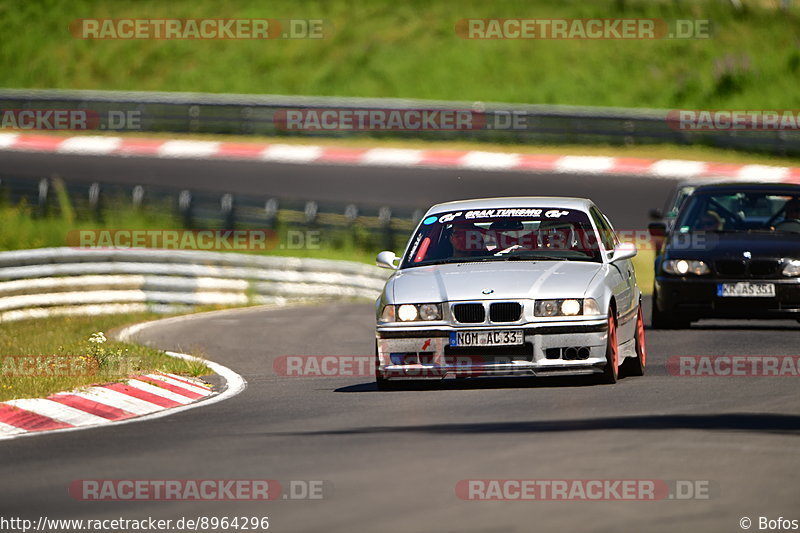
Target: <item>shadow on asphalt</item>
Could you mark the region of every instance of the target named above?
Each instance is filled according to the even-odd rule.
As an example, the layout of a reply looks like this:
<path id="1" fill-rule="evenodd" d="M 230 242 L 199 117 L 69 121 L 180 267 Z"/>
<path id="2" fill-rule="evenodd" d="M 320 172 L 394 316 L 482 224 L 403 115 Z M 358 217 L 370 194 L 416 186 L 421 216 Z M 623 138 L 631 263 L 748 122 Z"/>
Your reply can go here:
<path id="1" fill-rule="evenodd" d="M 587 375 L 589 376 L 529 377 L 471 378 L 458 379 L 448 378 L 443 380 L 439 379 L 417 380 L 400 380 L 392 382 L 396 389 L 385 391 L 378 391 L 375 382 L 365 383 L 337 388 L 333 392 L 353 393 L 376 392 L 388 393 L 404 391 L 434 391 L 486 389 L 552 388 L 596 386 L 604 386 L 598 382 L 598 375 Z M 618 384 L 624 382 L 624 378 Z"/>
<path id="2" fill-rule="evenodd" d="M 445 424 L 402 426 L 384 426 L 322 431 L 294 432 L 281 432 L 272 434 L 287 435 L 304 435 L 394 434 L 411 433 L 446 434 L 523 433 L 550 433 L 580 431 L 621 430 L 682 430 L 733 431 L 774 433 L 786 435 L 800 435 L 800 415 L 761 414 L 753 413 L 730 413 L 724 414 L 690 415 L 654 415 L 567 420 Z"/>

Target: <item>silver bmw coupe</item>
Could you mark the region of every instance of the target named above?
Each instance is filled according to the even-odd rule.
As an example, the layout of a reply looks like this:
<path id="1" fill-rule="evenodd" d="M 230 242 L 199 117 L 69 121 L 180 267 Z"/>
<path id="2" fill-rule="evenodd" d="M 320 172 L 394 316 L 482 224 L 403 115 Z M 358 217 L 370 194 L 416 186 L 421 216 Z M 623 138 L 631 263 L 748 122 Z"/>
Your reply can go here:
<path id="1" fill-rule="evenodd" d="M 378 254 L 377 265 L 394 270 L 376 303 L 376 379 L 379 390 L 401 387 L 410 379 L 441 379 L 448 377 L 594 375 L 602 382 L 615 383 L 621 375 L 642 376 L 647 362 L 641 296 L 631 260 L 637 254 L 634 244 L 620 242 L 606 216 L 588 199 L 552 197 L 511 197 L 467 200 L 433 205 L 413 232 L 402 258 L 387 250 Z"/>

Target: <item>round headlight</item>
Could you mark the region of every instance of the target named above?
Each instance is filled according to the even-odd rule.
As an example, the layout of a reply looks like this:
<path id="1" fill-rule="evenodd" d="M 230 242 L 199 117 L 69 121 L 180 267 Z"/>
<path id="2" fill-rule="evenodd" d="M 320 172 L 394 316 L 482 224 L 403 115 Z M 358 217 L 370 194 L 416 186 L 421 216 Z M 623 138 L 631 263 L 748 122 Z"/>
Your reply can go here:
<path id="1" fill-rule="evenodd" d="M 411 321 L 416 320 L 418 314 L 416 306 L 408 304 L 404 304 L 397 308 L 397 314 L 398 318 L 402 321 Z"/>
<path id="2" fill-rule="evenodd" d="M 579 315 L 581 307 L 580 302 L 574 299 L 569 299 L 563 301 L 561 305 L 561 313 L 566 316 L 570 316 Z"/>
<path id="3" fill-rule="evenodd" d="M 438 304 L 423 304 L 419 306 L 419 316 L 421 320 L 431 321 L 434 320 L 441 320 L 441 315 Z"/>
<path id="4" fill-rule="evenodd" d="M 676 272 L 682 275 L 687 273 L 689 270 L 689 263 L 684 260 L 680 260 L 676 262 L 674 267 Z"/>
<path id="5" fill-rule="evenodd" d="M 540 310 L 541 316 L 556 316 L 558 313 L 558 303 L 553 300 L 548 300 L 550 301 L 545 301 L 540 304 Z"/>

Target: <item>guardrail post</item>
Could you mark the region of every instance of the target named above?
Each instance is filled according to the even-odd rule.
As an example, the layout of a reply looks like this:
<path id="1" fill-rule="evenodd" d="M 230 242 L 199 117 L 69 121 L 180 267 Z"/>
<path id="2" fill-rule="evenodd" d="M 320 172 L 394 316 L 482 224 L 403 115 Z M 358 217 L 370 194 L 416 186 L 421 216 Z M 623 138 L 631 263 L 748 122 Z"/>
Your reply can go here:
<path id="1" fill-rule="evenodd" d="M 144 198 L 144 188 L 140 185 L 136 185 L 132 191 L 132 205 L 135 210 L 140 210 L 142 206 Z"/>
<path id="2" fill-rule="evenodd" d="M 265 214 L 265 224 L 267 228 L 273 230 L 277 227 L 279 205 L 278 200 L 274 198 L 271 198 L 266 201 L 264 210 Z"/>
<path id="3" fill-rule="evenodd" d="M 179 216 L 182 218 L 184 227 L 189 229 L 193 228 L 193 214 L 192 195 L 189 190 L 183 190 L 179 193 L 178 200 L 178 208 Z"/>
<path id="4" fill-rule="evenodd" d="M 41 178 L 38 184 L 37 209 L 39 216 L 45 217 L 48 213 L 49 182 L 47 178 Z"/>
<path id="5" fill-rule="evenodd" d="M 224 223 L 224 229 L 234 229 L 235 225 L 235 213 L 234 198 L 232 194 L 226 193 L 221 198 L 220 202 L 221 212 Z"/>
<path id="6" fill-rule="evenodd" d="M 387 205 L 379 209 L 379 219 L 383 226 L 384 249 L 389 250 L 394 250 L 394 232 L 391 224 L 392 220 L 392 214 L 391 210 Z"/>
<path id="7" fill-rule="evenodd" d="M 100 184 L 94 181 L 90 186 L 88 192 L 88 202 L 94 219 L 98 221 L 102 220 L 101 190 Z"/>

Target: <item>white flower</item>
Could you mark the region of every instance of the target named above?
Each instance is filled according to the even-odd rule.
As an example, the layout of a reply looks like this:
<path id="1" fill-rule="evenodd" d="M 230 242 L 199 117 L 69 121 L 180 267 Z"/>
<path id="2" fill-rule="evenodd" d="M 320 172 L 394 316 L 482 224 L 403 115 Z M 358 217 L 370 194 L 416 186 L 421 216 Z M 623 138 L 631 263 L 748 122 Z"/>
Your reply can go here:
<path id="1" fill-rule="evenodd" d="M 99 332 L 92 334 L 89 339 L 89 342 L 97 344 L 101 344 L 106 342 L 106 338 L 103 332 Z"/>

